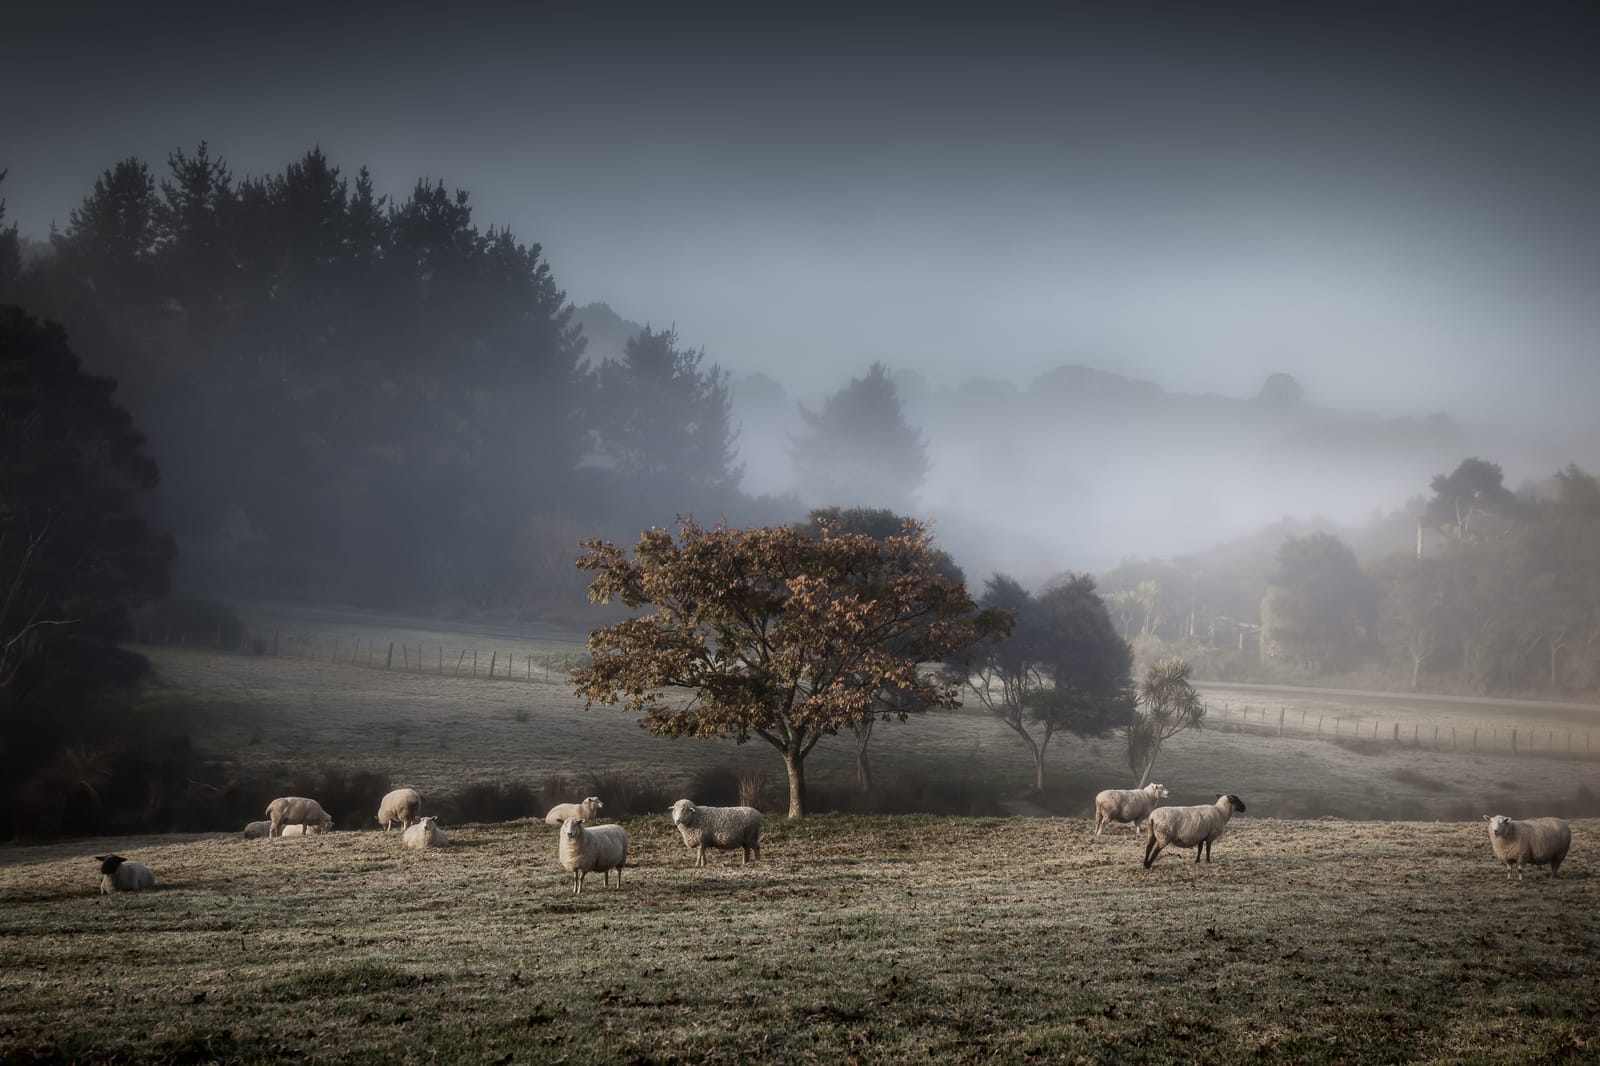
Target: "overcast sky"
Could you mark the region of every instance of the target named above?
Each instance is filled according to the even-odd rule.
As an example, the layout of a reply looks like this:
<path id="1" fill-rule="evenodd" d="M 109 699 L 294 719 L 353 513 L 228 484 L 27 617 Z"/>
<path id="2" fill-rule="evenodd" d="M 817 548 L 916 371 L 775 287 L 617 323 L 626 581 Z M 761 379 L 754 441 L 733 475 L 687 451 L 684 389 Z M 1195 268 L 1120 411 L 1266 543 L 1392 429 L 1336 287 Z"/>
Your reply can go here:
<path id="1" fill-rule="evenodd" d="M 275 172 L 317 143 L 351 176 L 364 163 L 393 195 L 425 175 L 471 191 L 477 219 L 539 243 L 574 302 L 605 301 L 630 319 L 677 325 L 682 339 L 736 372 L 766 370 L 802 395 L 837 387 L 876 360 L 948 383 L 977 374 L 1023 381 L 1054 365 L 1079 362 L 1194 392 L 1252 395 L 1271 371 L 1295 373 L 1314 403 L 1389 413 L 1499 414 L 1556 434 L 1582 425 L 1600 388 L 1600 67 L 1593 4 L 1435 4 L 1098 5 L 907 7 L 867 15 L 822 5 L 517 5 L 511 14 L 463 5 L 159 5 L 11 4 L 0 45 L 0 193 L 25 235 L 63 224 L 101 170 L 132 153 L 161 171 L 168 151 L 207 139 L 239 176 Z"/>

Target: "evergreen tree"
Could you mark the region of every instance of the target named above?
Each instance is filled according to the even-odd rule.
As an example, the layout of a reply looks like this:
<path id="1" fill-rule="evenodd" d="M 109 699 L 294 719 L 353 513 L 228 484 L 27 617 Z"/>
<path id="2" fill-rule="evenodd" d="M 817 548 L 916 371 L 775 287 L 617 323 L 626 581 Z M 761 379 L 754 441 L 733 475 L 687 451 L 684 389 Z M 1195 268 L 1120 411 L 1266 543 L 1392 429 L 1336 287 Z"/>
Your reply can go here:
<path id="1" fill-rule="evenodd" d="M 800 409 L 809 431 L 794 443 L 792 454 L 800 496 L 813 504 L 849 507 L 881 507 L 896 511 L 908 511 L 930 468 L 921 431 L 906 422 L 894 384 L 883 365 L 874 363 L 864 378 L 853 379 L 849 385 L 828 397 L 819 412 Z"/>

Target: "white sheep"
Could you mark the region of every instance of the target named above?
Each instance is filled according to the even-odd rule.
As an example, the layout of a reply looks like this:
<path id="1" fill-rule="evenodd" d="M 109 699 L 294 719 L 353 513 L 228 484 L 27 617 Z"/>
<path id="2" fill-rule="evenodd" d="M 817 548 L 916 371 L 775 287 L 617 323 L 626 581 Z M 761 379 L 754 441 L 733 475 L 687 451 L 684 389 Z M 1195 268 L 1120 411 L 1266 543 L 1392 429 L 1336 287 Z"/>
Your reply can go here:
<path id="1" fill-rule="evenodd" d="M 255 839 L 268 837 L 271 830 L 271 822 L 266 820 L 249 822 L 243 832 L 243 839 Z"/>
<path id="2" fill-rule="evenodd" d="M 396 822 L 401 825 L 402 830 L 408 829 L 419 820 L 421 801 L 420 793 L 410 788 L 401 788 L 389 792 L 383 797 L 375 819 L 384 826 L 387 833 Z"/>
<path id="3" fill-rule="evenodd" d="M 284 825 L 279 833 L 280 837 L 295 837 L 319 835 L 322 831 L 319 825 L 296 825 Z"/>
<path id="4" fill-rule="evenodd" d="M 1223 836 L 1232 813 L 1245 811 L 1245 805 L 1237 795 L 1218 794 L 1216 802 L 1210 805 L 1156 808 L 1148 817 L 1148 835 L 1144 865 L 1147 870 L 1166 846 L 1196 847 L 1196 864 L 1200 862 L 1202 851 L 1208 864 L 1212 842 Z"/>
<path id="5" fill-rule="evenodd" d="M 562 866 L 574 875 L 574 896 L 580 894 L 585 875 L 589 872 L 601 871 L 608 886 L 610 870 L 616 869 L 620 889 L 628 848 L 628 835 L 622 825 L 612 824 L 586 828 L 581 819 L 569 818 L 563 823 L 560 836 L 559 857 Z"/>
<path id="6" fill-rule="evenodd" d="M 316 800 L 303 797 L 279 797 L 270 802 L 265 812 L 271 821 L 269 836 L 283 836 L 282 828 L 287 825 L 314 825 L 325 831 L 332 828 L 333 821 Z"/>
<path id="7" fill-rule="evenodd" d="M 1140 831 L 1140 825 L 1157 805 L 1157 801 L 1168 797 L 1169 791 L 1165 786 L 1157 783 L 1150 783 L 1139 789 L 1111 789 L 1100 791 L 1095 798 L 1095 837 L 1099 836 L 1104 826 L 1111 822 L 1131 823 L 1136 834 Z"/>
<path id="8" fill-rule="evenodd" d="M 743 848 L 744 863 L 760 859 L 761 812 L 750 806 L 726 807 L 697 806 L 687 799 L 680 799 L 669 809 L 672 819 L 687 847 L 697 851 L 697 866 L 706 866 L 706 848 L 728 849 Z"/>
<path id="9" fill-rule="evenodd" d="M 405 847 L 418 850 L 437 847 L 444 847 L 448 845 L 448 835 L 436 825 L 437 816 L 427 816 L 404 830 L 402 840 Z"/>
<path id="10" fill-rule="evenodd" d="M 574 818 L 585 821 L 591 821 L 597 816 L 604 805 L 599 797 L 591 796 L 586 798 L 580 803 L 561 803 L 551 808 L 544 820 L 549 826 L 562 827 L 566 820 Z"/>
<path id="11" fill-rule="evenodd" d="M 156 882 L 152 871 L 142 863 L 126 859 L 118 854 L 94 856 L 101 863 L 100 870 L 101 874 L 100 893 L 104 895 L 119 891 L 140 891 L 153 888 Z"/>
<path id="12" fill-rule="evenodd" d="M 1506 865 L 1508 881 L 1514 867 L 1518 881 L 1523 880 L 1523 867 L 1550 865 L 1552 878 L 1556 877 L 1560 866 L 1570 849 L 1571 837 L 1570 827 L 1565 820 L 1552 817 L 1516 821 L 1504 815 L 1485 815 L 1493 851 L 1497 859 Z"/>

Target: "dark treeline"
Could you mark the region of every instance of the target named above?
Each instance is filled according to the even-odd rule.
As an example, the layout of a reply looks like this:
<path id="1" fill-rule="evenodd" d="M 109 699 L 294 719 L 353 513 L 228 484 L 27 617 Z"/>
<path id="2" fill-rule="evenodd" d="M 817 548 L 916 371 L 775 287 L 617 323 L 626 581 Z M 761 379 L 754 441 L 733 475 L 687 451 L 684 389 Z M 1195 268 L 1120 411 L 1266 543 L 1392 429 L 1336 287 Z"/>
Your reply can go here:
<path id="1" fill-rule="evenodd" d="M 180 544 L 175 584 L 212 593 L 311 598 L 377 605 L 500 607 L 582 599 L 583 581 L 572 564 L 581 536 L 626 535 L 684 512 L 747 519 L 770 517 L 740 495 L 726 374 L 667 329 L 634 335 L 620 358 L 591 365 L 574 312 L 538 245 L 474 223 L 467 193 L 422 180 L 397 203 L 377 194 L 365 168 L 350 179 L 316 148 L 274 176 L 238 179 L 202 145 L 172 154 L 162 177 L 134 158 L 105 170 L 47 248 L 24 247 L 0 273 L 0 299 L 63 325 L 88 369 L 119 381 L 119 398 L 146 432 L 161 475 L 151 517 Z"/>

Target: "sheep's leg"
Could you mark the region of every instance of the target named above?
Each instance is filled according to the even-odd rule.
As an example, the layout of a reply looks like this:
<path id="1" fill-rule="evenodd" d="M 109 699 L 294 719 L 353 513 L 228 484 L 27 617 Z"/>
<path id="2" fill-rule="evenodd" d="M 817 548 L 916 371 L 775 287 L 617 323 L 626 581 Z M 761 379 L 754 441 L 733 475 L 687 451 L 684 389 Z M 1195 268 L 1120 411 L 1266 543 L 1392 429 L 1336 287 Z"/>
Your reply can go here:
<path id="1" fill-rule="evenodd" d="M 701 844 L 698 849 L 697 862 L 697 867 L 704 867 L 706 864 L 706 849 L 704 844 Z"/>
<path id="2" fill-rule="evenodd" d="M 1156 857 L 1158 857 L 1163 847 L 1157 844 L 1153 832 L 1147 840 L 1146 852 L 1144 862 L 1145 869 L 1149 869 Z"/>

